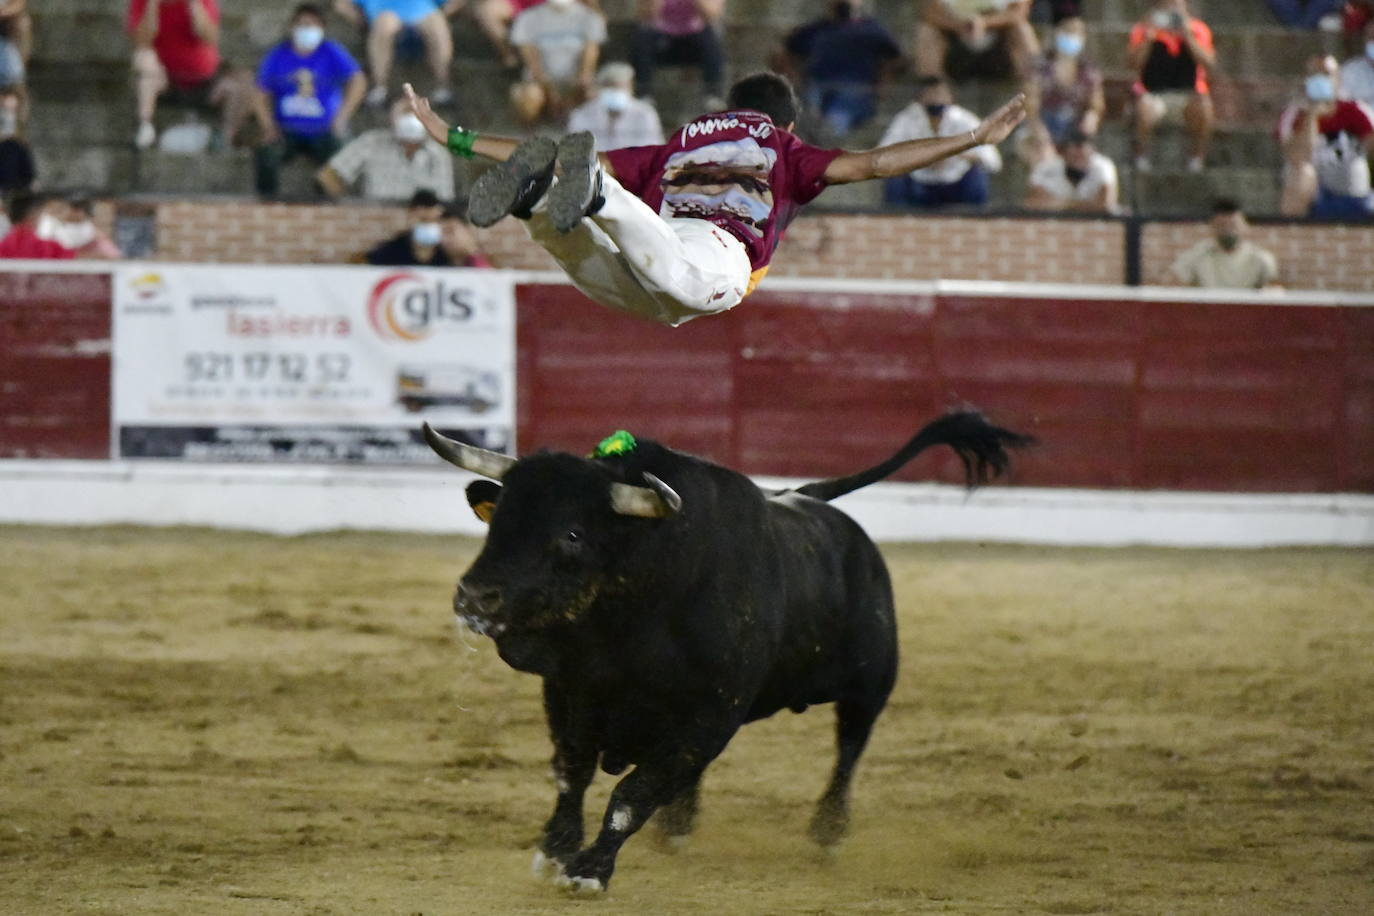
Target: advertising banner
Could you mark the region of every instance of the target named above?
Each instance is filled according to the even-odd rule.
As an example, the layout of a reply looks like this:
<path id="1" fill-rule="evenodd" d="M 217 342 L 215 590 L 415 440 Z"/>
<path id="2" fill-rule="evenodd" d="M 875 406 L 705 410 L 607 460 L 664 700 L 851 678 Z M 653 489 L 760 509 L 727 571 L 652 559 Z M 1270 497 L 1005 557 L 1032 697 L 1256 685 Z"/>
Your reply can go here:
<path id="1" fill-rule="evenodd" d="M 121 265 L 114 278 L 113 426 L 116 457 L 222 461 L 416 463 L 433 459 L 418 430 L 422 421 L 468 442 L 503 452 L 514 448 L 515 336 L 513 291 L 509 280 L 487 271 L 343 267 L 276 267 L 144 265 Z"/>

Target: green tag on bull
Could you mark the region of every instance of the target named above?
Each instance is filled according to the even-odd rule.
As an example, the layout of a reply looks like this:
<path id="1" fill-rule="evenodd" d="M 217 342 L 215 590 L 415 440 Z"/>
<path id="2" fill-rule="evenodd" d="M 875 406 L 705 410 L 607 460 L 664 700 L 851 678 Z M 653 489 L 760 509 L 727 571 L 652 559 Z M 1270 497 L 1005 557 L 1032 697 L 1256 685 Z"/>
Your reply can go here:
<path id="1" fill-rule="evenodd" d="M 592 454 L 592 458 L 603 458 L 626 454 L 635 450 L 637 443 L 633 435 L 624 430 L 618 430 L 610 436 L 602 440 Z"/>

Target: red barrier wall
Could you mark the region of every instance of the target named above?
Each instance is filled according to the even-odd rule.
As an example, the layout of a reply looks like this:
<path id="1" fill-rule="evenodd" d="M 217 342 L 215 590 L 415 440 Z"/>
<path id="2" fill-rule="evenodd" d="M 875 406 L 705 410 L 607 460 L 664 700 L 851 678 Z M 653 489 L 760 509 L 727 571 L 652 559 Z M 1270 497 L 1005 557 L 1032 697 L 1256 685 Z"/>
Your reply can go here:
<path id="1" fill-rule="evenodd" d="M 0 272 L 0 458 L 109 458 L 110 415 L 110 387 L 111 288 L 109 275 L 64 273 L 34 274 Z"/>
<path id="2" fill-rule="evenodd" d="M 1044 443 L 1018 461 L 1011 482 L 1030 485 L 1256 491 L 1374 491 L 1374 309 L 997 297 L 759 292 L 733 313 L 667 330 L 596 307 L 567 286 L 520 287 L 520 443 L 583 451 L 618 426 L 755 473 L 808 477 L 849 472 L 885 457 L 924 421 L 947 407 L 972 403 L 1005 425 L 1035 434 Z M 923 457 L 899 478 L 959 480 L 957 459 L 944 452 Z"/>

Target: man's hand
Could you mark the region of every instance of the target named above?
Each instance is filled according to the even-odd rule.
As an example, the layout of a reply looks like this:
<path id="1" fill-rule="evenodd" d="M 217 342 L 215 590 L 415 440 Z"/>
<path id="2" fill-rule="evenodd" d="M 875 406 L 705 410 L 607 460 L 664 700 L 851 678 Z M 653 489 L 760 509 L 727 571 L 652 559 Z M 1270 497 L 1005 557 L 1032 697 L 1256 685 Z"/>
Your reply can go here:
<path id="1" fill-rule="evenodd" d="M 981 144 L 997 144 L 1005 140 L 1026 116 L 1025 105 L 1026 98 L 1024 93 L 1018 93 L 1012 99 L 983 120 L 974 131 L 974 137 Z"/>
<path id="2" fill-rule="evenodd" d="M 441 144 L 447 144 L 450 125 L 433 111 L 430 103 L 427 98 L 417 95 L 410 83 L 405 83 L 402 88 L 410 111 L 421 121 L 427 132 L 433 139 Z"/>

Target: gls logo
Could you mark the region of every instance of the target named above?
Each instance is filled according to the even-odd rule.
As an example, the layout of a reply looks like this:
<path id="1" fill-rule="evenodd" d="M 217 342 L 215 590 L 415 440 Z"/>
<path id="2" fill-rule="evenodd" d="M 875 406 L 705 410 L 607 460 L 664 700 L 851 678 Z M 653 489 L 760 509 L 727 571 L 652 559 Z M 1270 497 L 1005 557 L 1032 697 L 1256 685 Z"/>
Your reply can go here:
<path id="1" fill-rule="evenodd" d="M 417 341 L 425 339 L 442 323 L 456 323 L 468 321 L 473 316 L 472 291 L 464 288 L 452 287 L 437 279 L 432 281 L 413 273 L 401 273 L 386 276 L 373 287 L 368 303 L 368 315 L 371 325 L 382 338 L 403 341 Z"/>

